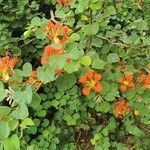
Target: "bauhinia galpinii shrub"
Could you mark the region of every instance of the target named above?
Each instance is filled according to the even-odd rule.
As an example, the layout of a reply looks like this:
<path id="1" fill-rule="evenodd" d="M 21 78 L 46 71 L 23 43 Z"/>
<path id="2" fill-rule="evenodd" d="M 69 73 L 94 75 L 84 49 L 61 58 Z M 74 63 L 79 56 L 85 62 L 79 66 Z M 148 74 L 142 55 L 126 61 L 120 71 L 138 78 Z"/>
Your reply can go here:
<path id="1" fill-rule="evenodd" d="M 150 0 L 46 0 L 0 0 L 0 104 L 0 150 L 150 150 L 150 8 Z"/>

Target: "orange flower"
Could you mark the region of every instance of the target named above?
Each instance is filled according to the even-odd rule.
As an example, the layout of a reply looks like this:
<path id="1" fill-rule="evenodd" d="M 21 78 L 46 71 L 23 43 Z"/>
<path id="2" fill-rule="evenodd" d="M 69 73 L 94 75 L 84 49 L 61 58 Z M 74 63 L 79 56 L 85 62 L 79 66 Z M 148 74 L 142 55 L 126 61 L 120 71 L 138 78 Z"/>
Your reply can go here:
<path id="1" fill-rule="evenodd" d="M 68 57 L 66 58 L 66 62 L 71 62 L 72 60 L 72 58 Z"/>
<path id="2" fill-rule="evenodd" d="M 144 82 L 146 84 L 150 84 L 150 73 L 147 75 L 146 76 Z"/>
<path id="3" fill-rule="evenodd" d="M 64 5 L 65 6 L 69 6 L 69 4 L 70 0 L 57 0 L 58 3 Z"/>
<path id="4" fill-rule="evenodd" d="M 133 75 L 129 75 L 125 74 L 123 78 L 122 78 L 117 81 L 121 84 L 120 87 L 121 92 L 122 91 L 126 91 L 128 87 L 129 88 L 134 88 L 136 86 L 133 80 Z"/>
<path id="5" fill-rule="evenodd" d="M 35 70 L 33 70 L 31 76 L 34 78 L 38 77 L 37 76 L 37 74 Z"/>
<path id="6" fill-rule="evenodd" d="M 125 85 L 121 85 L 120 88 L 121 91 L 126 91 L 126 89 L 127 89 Z"/>
<path id="7" fill-rule="evenodd" d="M 44 49 L 44 54 L 48 56 L 56 55 L 60 55 L 63 54 L 63 50 L 62 49 L 58 49 L 54 48 L 50 45 L 47 45 Z"/>
<path id="8" fill-rule="evenodd" d="M 80 77 L 79 82 L 83 84 L 84 88 L 83 87 L 82 93 L 87 96 L 88 95 L 90 94 L 91 90 L 95 90 L 93 91 L 100 93 L 102 90 L 102 86 L 100 82 L 99 81 L 101 80 L 102 76 L 100 74 L 96 73 L 92 70 L 89 70 L 86 74 Z"/>
<path id="9" fill-rule="evenodd" d="M 41 84 L 41 80 L 40 82 L 37 77 L 37 72 L 34 70 L 33 70 L 30 77 L 29 77 L 27 81 L 29 84 L 33 84 L 35 87 L 39 89 Z"/>
<path id="10" fill-rule="evenodd" d="M 10 75 L 14 73 L 13 69 L 17 63 L 18 61 L 18 59 L 17 58 L 13 59 L 12 59 L 8 57 L 2 57 L 4 58 L 0 58 L 0 75 L 1 75 L 3 79 L 7 81 L 8 80 Z"/>
<path id="11" fill-rule="evenodd" d="M 144 82 L 145 78 L 146 75 L 142 74 L 138 77 L 138 82 L 140 82 L 140 83 Z"/>
<path id="12" fill-rule="evenodd" d="M 95 91 L 99 93 L 100 92 L 102 91 L 102 86 L 99 82 L 94 88 Z"/>
<path id="13" fill-rule="evenodd" d="M 70 29 L 66 26 L 61 26 L 60 22 L 55 22 L 54 24 L 51 20 L 46 27 L 46 31 L 49 38 L 51 40 L 56 44 L 62 45 L 66 43 L 68 40 L 68 35 L 70 31 Z"/>
<path id="14" fill-rule="evenodd" d="M 41 60 L 41 64 L 45 64 L 49 62 L 47 61 L 50 60 L 46 57 L 42 57 Z"/>
<path id="15" fill-rule="evenodd" d="M 9 62 L 9 66 L 13 68 L 13 66 L 14 68 L 17 63 L 18 63 L 18 59 L 11 59 Z"/>
<path id="16" fill-rule="evenodd" d="M 87 96 L 90 94 L 90 90 L 88 88 L 84 87 L 82 91 L 83 94 Z"/>
<path id="17" fill-rule="evenodd" d="M 89 70 L 86 74 L 86 76 L 90 79 L 92 79 L 94 75 L 94 71 L 93 70 Z"/>
<path id="18" fill-rule="evenodd" d="M 94 78 L 94 80 L 98 81 L 103 77 L 99 74 L 95 73 Z"/>
<path id="19" fill-rule="evenodd" d="M 115 109 L 114 107 L 113 112 L 115 116 L 115 117 L 119 118 L 123 118 L 124 117 L 126 113 L 130 112 L 130 108 L 129 105 L 126 100 L 120 100 L 116 102 L 115 103 Z"/>
<path id="20" fill-rule="evenodd" d="M 44 49 L 44 54 L 41 59 L 41 64 L 45 64 L 48 63 L 49 59 L 49 57 L 55 55 L 59 55 L 63 54 L 64 51 L 62 49 L 58 49 L 54 48 L 50 45 L 47 45 Z"/>
<path id="21" fill-rule="evenodd" d="M 56 69 L 55 72 L 55 74 L 59 76 L 63 74 L 65 72 L 61 69 Z"/>
<path id="22" fill-rule="evenodd" d="M 44 54 L 48 55 L 48 56 L 52 55 L 53 51 L 53 48 L 49 45 L 47 45 L 44 49 Z"/>
<path id="23" fill-rule="evenodd" d="M 84 83 L 88 82 L 87 81 L 87 77 L 85 76 L 81 76 L 79 80 L 79 82 Z"/>
<path id="24" fill-rule="evenodd" d="M 146 75 L 142 74 L 138 77 L 138 79 L 139 83 L 143 83 L 144 85 L 143 84 L 143 89 L 150 89 L 150 73 Z"/>
<path id="25" fill-rule="evenodd" d="M 124 77 L 125 75 L 125 79 L 129 80 L 127 81 L 132 81 L 133 79 L 133 75 L 131 75 L 125 74 Z"/>

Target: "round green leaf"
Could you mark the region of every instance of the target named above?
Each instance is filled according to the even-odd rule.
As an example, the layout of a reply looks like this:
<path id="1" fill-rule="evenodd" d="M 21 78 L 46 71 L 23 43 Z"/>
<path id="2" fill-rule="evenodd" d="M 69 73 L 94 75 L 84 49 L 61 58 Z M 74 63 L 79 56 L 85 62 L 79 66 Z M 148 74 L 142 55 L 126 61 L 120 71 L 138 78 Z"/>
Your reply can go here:
<path id="1" fill-rule="evenodd" d="M 89 66 L 91 63 L 91 58 L 88 56 L 82 56 L 84 57 L 80 58 L 80 63 L 86 66 Z"/>
<path id="2" fill-rule="evenodd" d="M 112 53 L 107 56 L 107 60 L 109 63 L 113 63 L 121 61 L 120 60 L 119 55 L 116 53 Z"/>
<path id="3" fill-rule="evenodd" d="M 0 124 L 0 140 L 4 139 L 8 137 L 10 133 L 10 129 L 8 125 L 8 122 L 1 121 Z"/>
<path id="4" fill-rule="evenodd" d="M 100 59 L 95 59 L 92 64 L 92 68 L 97 69 L 104 69 L 106 63 L 102 60 Z"/>

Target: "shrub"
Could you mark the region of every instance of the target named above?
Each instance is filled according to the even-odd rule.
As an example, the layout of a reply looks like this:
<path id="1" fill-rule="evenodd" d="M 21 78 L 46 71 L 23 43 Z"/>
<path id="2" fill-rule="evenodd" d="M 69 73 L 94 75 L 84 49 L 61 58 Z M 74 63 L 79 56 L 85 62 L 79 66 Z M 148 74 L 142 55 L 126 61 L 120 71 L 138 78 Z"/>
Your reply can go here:
<path id="1" fill-rule="evenodd" d="M 149 33 L 150 21 L 149 12 L 150 1 L 130 0 L 123 1 L 97 0 L 48 0 L 42 1 L 24 0 L 8 1 L 0 0 L 0 33 L 1 37 L 0 48 L 0 128 L 0 150 L 68 150 L 82 149 L 105 150 L 126 150 L 131 149 L 142 150 L 146 150 L 150 149 L 150 101 L 150 37 Z"/>

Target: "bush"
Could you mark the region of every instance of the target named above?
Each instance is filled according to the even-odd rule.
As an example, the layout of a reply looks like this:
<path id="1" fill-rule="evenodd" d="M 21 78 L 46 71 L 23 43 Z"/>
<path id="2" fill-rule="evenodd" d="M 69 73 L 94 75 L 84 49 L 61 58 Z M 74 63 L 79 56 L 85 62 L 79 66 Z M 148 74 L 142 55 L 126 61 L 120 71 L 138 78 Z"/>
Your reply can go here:
<path id="1" fill-rule="evenodd" d="M 124 1 L 112 0 L 50 0 L 41 1 L 25 0 L 8 1 L 0 0 L 0 40 L 0 75 L 1 79 L 0 84 L 0 150 L 73 150 L 77 149 L 98 150 L 126 150 L 131 149 L 142 150 L 146 150 L 150 149 L 150 64 L 150 19 L 149 0 L 128 0 Z"/>

